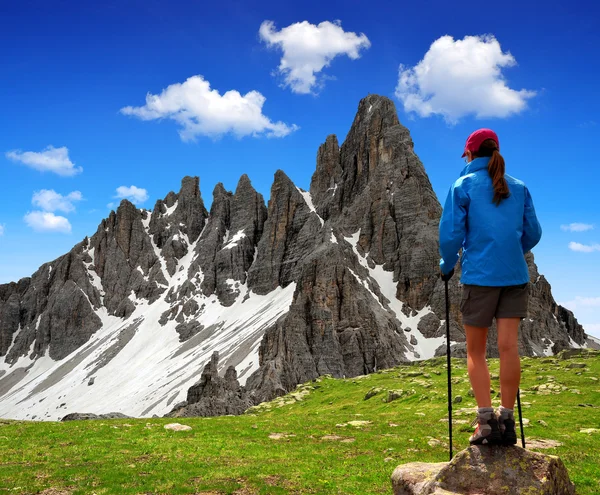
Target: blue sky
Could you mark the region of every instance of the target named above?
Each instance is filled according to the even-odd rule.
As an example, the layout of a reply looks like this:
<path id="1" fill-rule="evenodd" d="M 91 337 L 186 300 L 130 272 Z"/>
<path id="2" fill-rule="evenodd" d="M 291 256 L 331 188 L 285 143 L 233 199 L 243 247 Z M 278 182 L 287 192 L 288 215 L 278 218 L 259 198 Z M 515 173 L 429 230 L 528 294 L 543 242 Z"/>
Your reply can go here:
<path id="1" fill-rule="evenodd" d="M 39 265 L 64 253 L 85 236 L 92 235 L 113 204 L 125 195 L 147 209 L 171 190 L 178 190 L 183 175 L 200 175 L 202 195 L 208 205 L 217 181 L 232 191 L 242 173 L 248 173 L 255 187 L 268 198 L 274 172 L 282 168 L 299 186 L 307 190 L 315 165 L 316 150 L 329 133 L 345 139 L 360 99 L 371 92 L 394 98 L 401 121 L 410 128 L 417 151 L 441 201 L 464 164 L 460 158 L 466 136 L 477 127 L 491 127 L 498 133 L 508 173 L 527 182 L 545 233 L 534 251 L 538 265 L 552 285 L 555 298 L 570 307 L 589 333 L 600 336 L 600 209 L 598 205 L 599 165 L 594 144 L 599 142 L 600 8 L 593 2 L 544 2 L 524 1 L 485 6 L 478 2 L 317 1 L 287 2 L 94 1 L 20 1 L 0 5 L 0 127 L 0 182 L 2 189 L 0 216 L 0 284 L 32 274 Z"/>

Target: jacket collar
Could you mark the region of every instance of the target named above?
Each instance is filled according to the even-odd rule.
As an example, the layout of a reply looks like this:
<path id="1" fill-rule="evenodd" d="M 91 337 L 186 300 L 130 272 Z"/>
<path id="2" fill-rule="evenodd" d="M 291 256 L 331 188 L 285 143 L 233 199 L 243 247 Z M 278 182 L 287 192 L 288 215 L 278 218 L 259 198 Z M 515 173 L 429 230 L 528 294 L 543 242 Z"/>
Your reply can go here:
<path id="1" fill-rule="evenodd" d="M 461 177 L 468 174 L 487 168 L 489 161 L 491 157 L 480 157 L 474 159 L 465 166 L 460 175 Z"/>

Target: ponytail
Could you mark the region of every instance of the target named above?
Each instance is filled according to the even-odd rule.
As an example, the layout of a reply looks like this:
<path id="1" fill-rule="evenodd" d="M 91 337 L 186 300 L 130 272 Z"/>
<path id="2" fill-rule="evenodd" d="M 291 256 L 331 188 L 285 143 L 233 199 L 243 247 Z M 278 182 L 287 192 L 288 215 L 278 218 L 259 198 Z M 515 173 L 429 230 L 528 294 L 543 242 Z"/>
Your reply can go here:
<path id="1" fill-rule="evenodd" d="M 510 193 L 507 182 L 504 176 L 505 174 L 505 161 L 498 149 L 497 143 L 493 139 L 488 139 L 483 142 L 475 156 L 480 157 L 491 157 L 488 164 L 488 172 L 493 184 L 494 191 L 493 202 L 498 206 L 502 201 L 510 196 Z"/>

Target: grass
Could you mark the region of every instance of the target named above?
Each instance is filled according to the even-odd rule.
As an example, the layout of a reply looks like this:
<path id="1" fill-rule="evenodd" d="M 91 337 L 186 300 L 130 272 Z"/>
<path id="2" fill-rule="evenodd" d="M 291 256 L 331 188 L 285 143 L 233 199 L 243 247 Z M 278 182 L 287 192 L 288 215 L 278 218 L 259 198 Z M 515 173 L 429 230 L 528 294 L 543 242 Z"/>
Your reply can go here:
<path id="1" fill-rule="evenodd" d="M 390 475 L 398 464 L 415 461 L 440 462 L 448 459 L 448 443 L 445 358 L 401 366 L 362 377 L 343 379 L 324 377 L 300 386 L 294 392 L 240 416 L 170 419 L 163 418 L 66 422 L 31 422 L 0 420 L 0 494 L 74 495 L 79 494 L 203 494 L 207 495 L 300 494 L 391 494 Z M 526 437 L 556 440 L 563 445 L 542 452 L 561 456 L 580 495 L 600 493 L 600 431 L 582 434 L 581 429 L 600 429 L 600 352 L 590 352 L 569 359 L 551 358 L 523 358 L 522 400 L 524 405 L 523 416 L 530 421 L 525 430 Z M 465 360 L 454 359 L 453 364 L 453 395 L 462 395 L 462 402 L 454 405 L 454 452 L 467 446 L 475 401 L 470 395 Z M 191 431 L 173 432 L 163 428 L 174 421 L 191 426 Z M 400 398 L 386 403 L 387 390 L 404 390 Z M 363 398 L 375 386 L 384 390 L 367 400 Z M 498 375 L 498 360 L 490 360 L 490 373 Z M 568 368 L 570 363 L 586 363 L 585 368 Z M 368 421 L 354 427 L 349 421 Z M 492 387 L 499 390 L 498 381 L 493 379 Z"/>

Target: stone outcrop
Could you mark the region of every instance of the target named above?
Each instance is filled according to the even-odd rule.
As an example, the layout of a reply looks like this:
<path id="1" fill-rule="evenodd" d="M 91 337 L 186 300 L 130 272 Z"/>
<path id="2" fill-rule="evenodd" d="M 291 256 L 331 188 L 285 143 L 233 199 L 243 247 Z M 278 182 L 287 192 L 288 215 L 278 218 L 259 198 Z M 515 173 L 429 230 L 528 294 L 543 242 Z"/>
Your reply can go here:
<path id="1" fill-rule="evenodd" d="M 216 351 L 204 368 L 199 382 L 189 388 L 186 401 L 176 405 L 166 417 L 180 417 L 213 416 L 232 414 L 239 415 L 254 404 L 248 395 L 244 387 L 239 384 L 235 368 L 231 366 L 226 370 L 224 377 L 219 377 L 218 368 L 219 355 Z"/>
<path id="2" fill-rule="evenodd" d="M 499 447 L 473 446 L 460 452 L 448 463 L 425 463 L 417 462 L 398 466 L 392 476 L 393 495 L 467 495 L 472 494 L 503 495 L 507 493 L 522 494 L 528 493 L 544 495 L 575 495 L 575 490 L 564 465 L 558 457 L 529 451 L 518 447 Z"/>
<path id="3" fill-rule="evenodd" d="M 67 422 L 65 421 L 86 420 L 112 419 L 127 419 L 131 417 L 118 412 L 114 412 L 110 413 L 100 414 L 99 415 L 91 413 L 71 413 L 63 417 L 60 421 Z"/>

